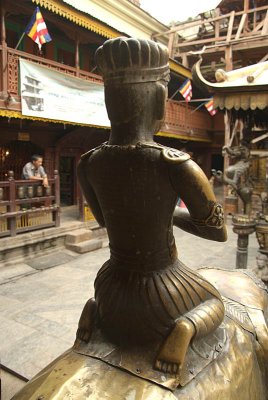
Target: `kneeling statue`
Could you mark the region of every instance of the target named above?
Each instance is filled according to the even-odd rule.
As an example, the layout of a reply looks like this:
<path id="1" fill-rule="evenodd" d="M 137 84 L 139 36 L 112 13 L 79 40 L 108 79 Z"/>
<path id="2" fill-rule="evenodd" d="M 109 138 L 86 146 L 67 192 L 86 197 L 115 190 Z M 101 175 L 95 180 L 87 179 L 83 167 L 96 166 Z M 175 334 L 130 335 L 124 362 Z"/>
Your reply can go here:
<path id="1" fill-rule="evenodd" d="M 159 130 L 163 121 L 169 77 L 168 51 L 156 42 L 129 38 L 117 38 L 108 41 L 96 51 L 96 63 L 103 76 L 105 88 L 105 99 L 112 130 L 109 141 L 83 155 L 78 168 L 78 176 L 82 189 L 98 223 L 107 229 L 110 246 L 110 258 L 98 272 L 95 282 L 95 296 L 86 303 L 80 319 L 74 346 L 42 371 L 17 394 L 13 399 L 113 399 L 140 399 L 267 400 L 268 335 L 267 324 L 268 297 L 263 285 L 246 271 L 221 270 L 216 268 L 201 268 L 197 273 L 186 267 L 178 258 L 173 232 L 173 225 L 202 238 L 223 242 L 227 238 L 222 207 L 217 202 L 206 176 L 186 153 L 155 143 L 153 137 Z M 176 207 L 179 196 L 186 204 L 187 210 Z"/>

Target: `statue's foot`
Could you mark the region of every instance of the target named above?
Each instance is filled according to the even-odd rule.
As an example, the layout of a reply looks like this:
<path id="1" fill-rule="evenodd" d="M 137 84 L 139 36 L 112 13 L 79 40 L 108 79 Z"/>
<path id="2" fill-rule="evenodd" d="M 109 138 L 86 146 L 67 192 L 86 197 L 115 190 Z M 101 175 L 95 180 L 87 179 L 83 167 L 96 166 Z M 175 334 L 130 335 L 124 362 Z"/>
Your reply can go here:
<path id="1" fill-rule="evenodd" d="M 83 341 L 87 343 L 89 342 L 93 329 L 96 319 L 97 307 L 94 298 L 90 298 L 85 305 L 80 318 L 76 335 L 76 340 L 75 345 L 79 341 Z"/>
<path id="2" fill-rule="evenodd" d="M 195 329 L 193 323 L 189 320 L 185 318 L 181 318 L 177 320 L 175 326 L 172 331 L 166 339 L 159 352 L 156 359 L 155 363 L 154 368 L 165 373 L 175 374 L 178 375 L 184 364 L 185 358 L 190 342 L 193 337 L 195 333 Z"/>

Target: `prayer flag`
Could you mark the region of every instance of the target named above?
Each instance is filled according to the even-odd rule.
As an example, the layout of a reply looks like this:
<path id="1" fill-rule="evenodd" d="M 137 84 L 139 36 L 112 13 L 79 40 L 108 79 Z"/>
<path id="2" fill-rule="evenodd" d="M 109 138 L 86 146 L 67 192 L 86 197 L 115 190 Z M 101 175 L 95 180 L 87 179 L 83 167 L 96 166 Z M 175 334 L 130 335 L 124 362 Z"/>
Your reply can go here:
<path id="1" fill-rule="evenodd" d="M 214 102 L 212 97 L 208 102 L 204 103 L 205 106 L 210 114 L 213 116 L 218 112 L 216 111 L 218 110 L 214 109 Z"/>
<path id="2" fill-rule="evenodd" d="M 192 96 L 192 87 L 190 79 L 187 79 L 181 86 L 179 89 L 179 91 L 185 99 L 187 103 L 188 102 L 191 100 Z"/>
<path id="3" fill-rule="evenodd" d="M 40 51 L 41 49 L 42 44 L 49 42 L 52 40 L 50 35 L 49 34 L 45 23 L 39 8 L 37 6 L 32 16 L 30 21 L 27 26 L 25 30 L 25 32 L 32 40 L 38 44 L 39 48 Z"/>

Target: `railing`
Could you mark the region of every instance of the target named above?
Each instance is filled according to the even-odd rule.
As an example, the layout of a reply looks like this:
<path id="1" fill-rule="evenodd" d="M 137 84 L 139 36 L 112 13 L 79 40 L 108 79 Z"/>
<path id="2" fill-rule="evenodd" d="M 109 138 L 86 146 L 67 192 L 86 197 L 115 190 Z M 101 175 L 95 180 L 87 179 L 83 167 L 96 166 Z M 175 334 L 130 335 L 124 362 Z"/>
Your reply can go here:
<path id="1" fill-rule="evenodd" d="M 263 39 L 267 38 L 268 32 L 268 5 L 238 12 L 232 11 L 229 13 L 221 15 L 217 15 L 211 18 L 201 18 L 198 20 L 183 23 L 175 26 L 166 32 L 153 35 L 154 39 L 168 33 L 170 36 L 169 48 L 171 57 L 181 56 L 188 51 L 190 46 L 194 46 L 195 51 L 199 46 L 201 50 L 204 45 L 206 47 L 206 51 L 210 48 L 242 43 L 247 39 L 247 44 L 257 39 Z M 219 12 L 219 8 L 214 11 Z"/>
<path id="2" fill-rule="evenodd" d="M 195 107 L 189 105 L 184 103 L 179 103 L 178 101 L 168 100 L 166 107 L 166 113 L 164 127 L 165 131 L 175 132 L 179 135 L 182 135 L 191 138 L 210 140 L 207 132 L 213 130 L 213 123 L 212 119 L 207 111 L 204 112 L 200 110 L 193 112 Z"/>
<path id="3" fill-rule="evenodd" d="M 7 81 L 7 91 L 14 95 L 19 95 L 18 89 L 19 85 L 18 83 L 19 77 L 19 58 L 37 63 L 50 69 L 65 73 L 71 76 L 76 77 L 93 82 L 101 83 L 103 82 L 101 77 L 95 74 L 72 67 L 47 59 L 24 52 L 10 48 L 6 47 L 0 46 L 0 51 L 7 54 L 2 54 L 3 75 L 3 79 Z"/>
<path id="4" fill-rule="evenodd" d="M 54 171 L 54 179 L 48 179 L 49 184 L 48 188 L 43 187 L 37 180 L 14 180 L 14 175 L 12 171 L 9 171 L 7 181 L 0 181 L 0 237 L 7 236 L 15 236 L 16 234 L 55 226 L 59 226 L 60 222 L 60 189 L 58 172 Z"/>

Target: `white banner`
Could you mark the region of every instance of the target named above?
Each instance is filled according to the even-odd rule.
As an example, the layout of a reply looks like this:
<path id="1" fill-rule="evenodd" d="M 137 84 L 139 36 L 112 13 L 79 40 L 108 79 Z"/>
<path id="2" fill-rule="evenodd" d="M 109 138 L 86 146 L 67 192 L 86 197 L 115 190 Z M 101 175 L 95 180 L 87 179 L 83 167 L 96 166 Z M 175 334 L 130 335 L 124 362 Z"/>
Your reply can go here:
<path id="1" fill-rule="evenodd" d="M 110 126 L 104 100 L 104 86 L 99 84 L 72 77 L 66 74 L 58 72 L 35 63 L 20 59 L 20 86 L 22 110 L 22 115 L 32 116 L 69 122 L 108 127 Z"/>

